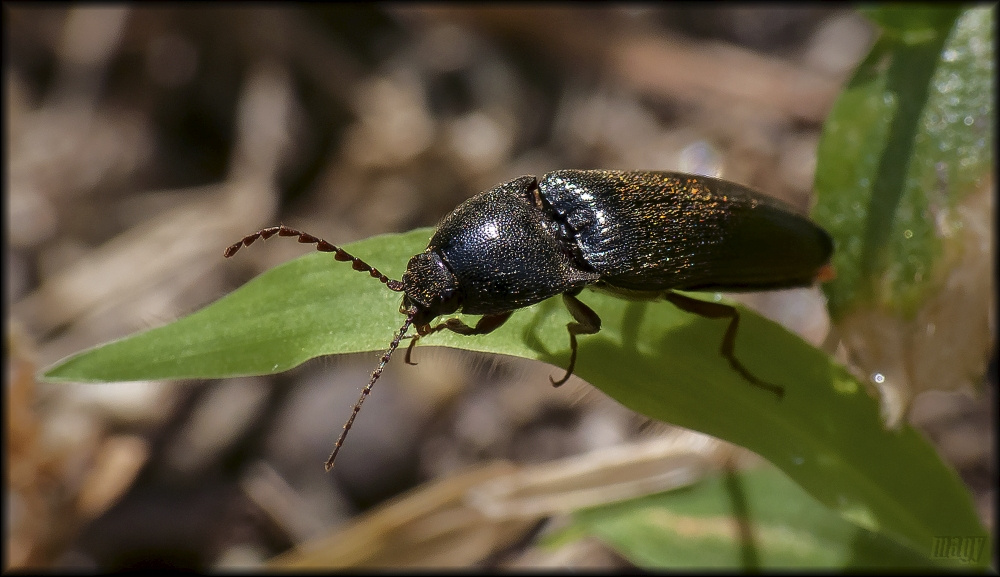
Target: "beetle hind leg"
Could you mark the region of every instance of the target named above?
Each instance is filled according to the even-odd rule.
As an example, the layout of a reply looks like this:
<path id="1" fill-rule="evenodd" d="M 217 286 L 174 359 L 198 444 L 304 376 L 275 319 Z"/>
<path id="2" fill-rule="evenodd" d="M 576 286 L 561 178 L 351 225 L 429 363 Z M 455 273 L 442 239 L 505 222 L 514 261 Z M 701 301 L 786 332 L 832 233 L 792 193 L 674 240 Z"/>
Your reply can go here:
<path id="1" fill-rule="evenodd" d="M 418 328 L 418 334 L 413 336 L 408 346 L 404 360 L 406 364 L 413 365 L 418 364 L 411 361 L 411 353 L 418 340 L 423 337 L 446 329 L 461 335 L 484 335 L 492 332 L 504 324 L 509 318 L 513 311 L 509 311 L 504 313 L 483 315 L 473 328 L 454 317 L 432 327 L 428 325 Z"/>
<path id="2" fill-rule="evenodd" d="M 563 293 L 564 302 L 575 321 L 567 324 L 567 329 L 570 335 L 571 357 L 566 373 L 560 380 L 556 381 L 550 376 L 550 381 L 554 387 L 558 387 L 565 383 L 574 372 L 578 346 L 576 335 L 581 334 L 595 334 L 601 330 L 601 319 L 594 311 L 572 294 Z"/>
<path id="3" fill-rule="evenodd" d="M 691 298 L 668 290 L 663 296 L 669 301 L 682 310 L 710 319 L 726 318 L 730 319 L 719 353 L 728 361 L 731 367 L 754 386 L 773 393 L 780 399 L 784 396 L 784 388 L 761 380 L 752 374 L 736 357 L 734 352 L 736 335 L 740 318 L 739 312 L 735 307 L 726 304 L 709 302 Z"/>

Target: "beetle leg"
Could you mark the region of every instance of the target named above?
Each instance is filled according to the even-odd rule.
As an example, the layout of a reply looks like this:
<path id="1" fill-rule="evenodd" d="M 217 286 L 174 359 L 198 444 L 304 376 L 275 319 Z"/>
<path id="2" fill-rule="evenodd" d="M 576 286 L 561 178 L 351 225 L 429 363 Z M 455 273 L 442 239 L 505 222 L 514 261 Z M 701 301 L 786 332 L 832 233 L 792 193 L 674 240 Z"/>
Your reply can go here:
<path id="1" fill-rule="evenodd" d="M 577 356 L 577 343 L 576 334 L 594 334 L 600 331 L 601 325 L 601 319 L 596 313 L 574 295 L 563 293 L 563 300 L 576 322 L 567 323 L 567 329 L 570 335 L 571 353 L 570 363 L 563 378 L 557 381 L 549 377 L 550 381 L 554 387 L 560 386 L 566 382 L 573 373 Z"/>
<path id="2" fill-rule="evenodd" d="M 419 339 L 422 331 L 422 334 L 429 334 L 429 325 L 425 325 L 418 328 L 418 333 L 413 335 L 407 335 L 405 338 L 410 340 L 406 350 L 404 360 L 406 364 L 415 366 L 417 363 L 411 361 L 411 356 L 412 350 Z"/>
<path id="3" fill-rule="evenodd" d="M 406 364 L 413 365 L 418 364 L 411 361 L 411 352 L 417 341 L 423 337 L 445 329 L 463 335 L 483 335 L 492 332 L 504 324 L 510 318 L 512 311 L 502 313 L 482 316 L 472 328 L 459 319 L 452 318 L 432 327 L 427 327 L 424 331 L 414 335 L 408 346 L 405 358 Z"/>
<path id="4" fill-rule="evenodd" d="M 733 306 L 721 303 L 708 302 L 688 297 L 672 291 L 666 291 L 663 296 L 680 309 L 709 319 L 726 318 L 730 319 L 719 353 L 727 360 L 733 369 L 755 386 L 773 393 L 780 399 L 784 394 L 784 388 L 762 381 L 749 372 L 734 354 L 735 340 L 740 318 L 739 311 Z"/>

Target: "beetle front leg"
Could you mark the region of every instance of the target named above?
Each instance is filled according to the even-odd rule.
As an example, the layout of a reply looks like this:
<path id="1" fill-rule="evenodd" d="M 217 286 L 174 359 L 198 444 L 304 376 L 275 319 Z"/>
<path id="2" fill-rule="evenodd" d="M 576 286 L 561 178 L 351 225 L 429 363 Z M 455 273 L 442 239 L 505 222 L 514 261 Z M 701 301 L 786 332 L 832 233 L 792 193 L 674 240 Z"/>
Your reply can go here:
<path id="1" fill-rule="evenodd" d="M 666 299 L 682 310 L 711 319 L 726 318 L 730 319 L 719 353 L 727 360 L 733 369 L 755 386 L 773 393 L 780 399 L 784 396 L 784 388 L 762 381 L 749 372 L 734 355 L 735 340 L 740 318 L 739 311 L 733 306 L 721 303 L 716 303 L 699 300 L 670 291 L 663 294 Z"/>
<path id="2" fill-rule="evenodd" d="M 595 334 L 601 330 L 601 319 L 596 313 L 576 297 L 575 294 L 563 293 L 564 302 L 575 321 L 567 324 L 567 329 L 570 335 L 571 351 L 571 359 L 565 376 L 557 382 L 550 376 L 550 381 L 554 387 L 558 387 L 565 383 L 573 373 L 577 356 L 577 343 L 576 334 Z"/>
<path id="3" fill-rule="evenodd" d="M 509 318 L 513 311 L 502 313 L 482 316 L 473 328 L 469 326 L 459 319 L 452 318 L 432 327 L 428 325 L 418 328 L 418 334 L 413 336 L 407 348 L 405 359 L 406 364 L 413 365 L 418 364 L 411 361 L 411 353 L 417 341 L 421 338 L 445 329 L 463 335 L 483 335 L 492 332 L 504 324 Z"/>

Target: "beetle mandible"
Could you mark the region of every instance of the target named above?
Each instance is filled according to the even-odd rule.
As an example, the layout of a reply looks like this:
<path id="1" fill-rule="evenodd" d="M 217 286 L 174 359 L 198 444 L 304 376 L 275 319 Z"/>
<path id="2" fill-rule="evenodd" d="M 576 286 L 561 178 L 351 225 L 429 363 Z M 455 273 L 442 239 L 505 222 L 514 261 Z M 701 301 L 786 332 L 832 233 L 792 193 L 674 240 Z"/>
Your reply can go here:
<path id="1" fill-rule="evenodd" d="M 753 291 L 805 286 L 829 274 L 833 242 L 825 231 L 784 203 L 736 183 L 710 177 L 659 171 L 557 170 L 541 177 L 522 176 L 465 200 L 440 222 L 425 251 L 410 258 L 401 280 L 390 279 L 369 264 L 322 239 L 281 225 L 248 235 L 224 251 L 227 258 L 259 238 L 296 235 L 300 243 L 309 243 L 381 281 L 391 290 L 404 293 L 400 311 L 406 317 L 358 399 L 325 467 L 329 471 L 361 406 L 411 325 L 417 329 L 405 353 L 407 364 L 417 339 L 445 329 L 464 335 L 484 335 L 502 326 L 515 311 L 560 294 L 574 320 L 567 325 L 572 353 L 565 375 L 551 384 L 560 386 L 573 374 L 577 355 L 577 336 L 598 333 L 601 317 L 576 297 L 588 285 L 627 298 L 664 298 L 683 310 L 709 318 L 730 319 L 719 352 L 749 383 L 782 397 L 783 389 L 755 378 L 733 354 L 740 312 L 731 305 L 697 300 L 673 291 Z M 458 312 L 482 316 L 473 327 L 454 317 L 432 326 L 434 318 Z"/>

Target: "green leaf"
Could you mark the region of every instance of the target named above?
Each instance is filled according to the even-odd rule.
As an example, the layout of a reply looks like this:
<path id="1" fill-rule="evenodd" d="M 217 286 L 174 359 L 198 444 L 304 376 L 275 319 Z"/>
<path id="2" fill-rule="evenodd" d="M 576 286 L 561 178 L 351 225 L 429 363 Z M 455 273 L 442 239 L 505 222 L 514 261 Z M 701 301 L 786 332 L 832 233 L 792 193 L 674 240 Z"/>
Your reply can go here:
<path id="1" fill-rule="evenodd" d="M 881 7 L 862 9 L 864 13 L 883 28 L 889 34 L 909 43 L 917 43 L 925 41 L 932 37 L 946 32 L 950 28 L 961 9 L 960 5 L 939 4 L 911 5 L 893 5 L 889 4 Z"/>
<path id="2" fill-rule="evenodd" d="M 581 337 L 576 374 L 630 408 L 656 419 L 701 431 L 752 449 L 778 466 L 822 503 L 869 530 L 886 532 L 922 551 L 928 551 L 936 535 L 984 535 L 961 481 L 912 428 L 890 433 L 882 427 L 876 404 L 862 386 L 832 360 L 780 326 L 743 308 L 735 353 L 757 378 L 785 387 L 784 399 L 750 385 L 718 355 L 727 320 L 709 320 L 679 311 L 669 303 L 627 301 L 587 290 L 580 297 L 603 318 L 603 329 L 596 335 Z M 184 319 L 71 357 L 44 372 L 49 381 L 89 382 L 266 374 L 284 371 L 314 356 L 384 349 L 403 321 L 398 309 L 401 297 L 366 275 L 357 274 L 327 254 L 313 253 L 269 270 L 227 296 Z M 560 377 L 570 355 L 566 324 L 572 319 L 558 298 L 516 312 L 507 324 L 489 335 L 466 337 L 445 331 L 425 338 L 420 345 L 441 345 L 539 360 L 557 365 L 552 374 Z M 422 229 L 407 234 L 375 237 L 346 248 L 397 279 L 409 257 L 423 249 L 432 230 Z"/>
<path id="3" fill-rule="evenodd" d="M 978 8 L 961 12 L 948 6 L 916 11 L 884 8 L 869 13 L 887 28 L 838 100 L 825 125 L 818 152 L 816 189 L 819 201 L 812 216 L 834 236 L 837 248 L 833 262 L 839 277 L 825 286 L 833 317 L 839 319 L 856 306 L 868 304 L 909 316 L 942 284 L 943 246 L 952 232 L 962 226 L 956 206 L 991 173 L 993 154 L 993 68 L 992 8 Z"/>
<path id="4" fill-rule="evenodd" d="M 45 372 L 44 377 L 51 381 L 97 382 L 184 378 L 216 378 L 281 373 L 317 356 L 385 349 L 403 321 L 398 311 L 401 297 L 365 274 L 352 273 L 351 268 L 334 260 L 330 254 L 315 252 L 269 270 L 236 291 L 189 316 L 163 326 L 69 357 Z M 430 228 L 403 235 L 386 235 L 350 246 L 386 273 L 399 279 L 408 257 L 422 250 L 430 236 Z"/>
<path id="5" fill-rule="evenodd" d="M 685 489 L 667 492 L 575 513 L 571 525 L 546 539 L 548 545 L 555 545 L 587 535 L 599 538 L 638 566 L 650 569 L 702 568 L 748 570 L 792 568 L 861 569 L 929 569 L 938 566 L 929 556 L 941 551 L 915 552 L 880 534 L 851 524 L 816 501 L 779 471 L 767 468 L 716 475 Z M 978 550 L 969 549 L 965 557 L 968 564 L 979 563 L 990 556 L 985 540 L 980 540 Z M 955 561 L 963 563 L 962 555 L 957 555 Z M 945 555 L 939 562 L 951 560 Z"/>

